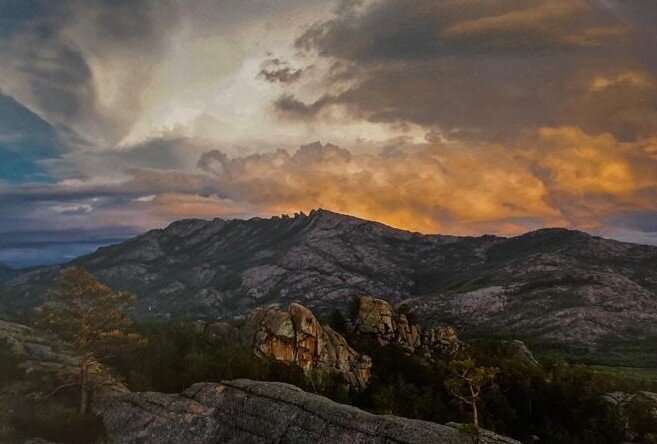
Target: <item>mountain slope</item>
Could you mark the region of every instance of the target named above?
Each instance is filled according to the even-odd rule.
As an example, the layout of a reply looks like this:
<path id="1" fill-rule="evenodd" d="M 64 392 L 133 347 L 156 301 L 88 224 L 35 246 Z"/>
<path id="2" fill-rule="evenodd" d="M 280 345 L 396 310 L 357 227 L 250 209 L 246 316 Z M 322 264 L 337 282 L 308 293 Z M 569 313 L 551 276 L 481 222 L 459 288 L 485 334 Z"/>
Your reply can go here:
<path id="1" fill-rule="evenodd" d="M 621 343 L 631 347 L 653 344 L 657 334 L 657 247 L 629 244 L 593 237 L 580 232 L 557 229 L 547 229 L 508 239 L 493 246 L 486 251 L 487 259 L 482 266 L 471 269 L 467 280 L 451 288 L 441 288 L 439 292 L 412 298 L 406 302 L 418 313 L 434 323 L 451 323 L 475 335 L 477 331 L 489 333 L 494 332 L 521 337 L 532 342 L 582 345 L 584 350 L 596 346 L 609 352 Z"/>
<path id="2" fill-rule="evenodd" d="M 0 263 L 0 284 L 5 281 L 8 280 L 16 274 L 15 270 L 14 270 L 8 266 L 2 263 Z"/>
<path id="3" fill-rule="evenodd" d="M 138 294 L 140 315 L 184 317 L 214 317 L 241 314 L 255 306 L 297 300 L 321 313 L 346 305 L 351 296 L 367 294 L 396 303 L 405 302 L 430 323 L 450 323 L 467 331 L 506 334 L 537 341 L 577 344 L 590 348 L 611 339 L 648 341 L 657 330 L 657 248 L 606 240 L 580 232 L 561 229 L 545 229 L 508 239 L 499 237 L 456 237 L 413 233 L 320 209 L 307 215 L 243 220 L 184 220 L 117 245 L 103 248 L 73 262 L 88 268 L 111 286 L 133 290 Z M 42 267 L 15 277 L 5 285 L 8 308 L 32 306 L 39 302 L 56 277 L 57 267 Z"/>

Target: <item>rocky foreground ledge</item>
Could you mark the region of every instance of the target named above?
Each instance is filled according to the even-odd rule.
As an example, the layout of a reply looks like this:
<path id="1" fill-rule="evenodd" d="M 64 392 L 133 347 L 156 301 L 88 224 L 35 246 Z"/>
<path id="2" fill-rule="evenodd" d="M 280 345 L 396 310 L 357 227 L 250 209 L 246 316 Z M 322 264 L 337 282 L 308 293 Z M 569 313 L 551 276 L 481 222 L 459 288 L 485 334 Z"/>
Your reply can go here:
<path id="1" fill-rule="evenodd" d="M 196 383 L 181 394 L 167 394 L 151 392 L 113 394 L 97 401 L 95 409 L 103 418 L 109 438 L 115 443 L 188 443 L 192 444 L 217 443 L 371 443 L 520 444 L 514 440 L 483 431 L 477 436 L 460 431 L 456 427 L 392 416 L 381 416 L 368 413 L 355 407 L 339 404 L 321 396 L 305 392 L 292 385 L 275 382 L 260 382 L 242 379 L 220 383 Z"/>
<path id="2" fill-rule="evenodd" d="M 375 415 L 351 406 L 337 403 L 318 395 L 306 392 L 292 385 L 276 382 L 261 382 L 241 379 L 219 383 L 196 383 L 181 394 L 169 394 L 154 392 L 131 392 L 119 382 L 108 376 L 98 382 L 94 396 L 93 409 L 103 420 L 109 443 L 119 444 L 180 443 L 191 444 L 308 443 L 317 444 L 340 443 L 520 444 L 517 441 L 483 430 L 476 436 L 460 431 L 457 427 L 393 416 Z M 52 375 L 74 371 L 78 357 L 70 346 L 30 327 L 0 320 L 0 338 L 7 340 L 19 358 L 26 373 Z M 25 380 L 25 392 L 6 392 L 0 388 L 0 405 L 27 394 L 29 383 Z"/>

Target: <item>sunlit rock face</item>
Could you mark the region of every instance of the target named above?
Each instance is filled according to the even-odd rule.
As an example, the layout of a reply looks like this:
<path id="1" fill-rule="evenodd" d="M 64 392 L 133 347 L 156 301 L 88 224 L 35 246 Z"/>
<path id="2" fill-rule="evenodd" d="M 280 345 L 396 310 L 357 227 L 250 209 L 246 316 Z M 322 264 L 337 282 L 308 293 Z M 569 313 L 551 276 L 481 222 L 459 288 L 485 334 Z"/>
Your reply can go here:
<path id="1" fill-rule="evenodd" d="M 344 338 L 330 327 L 321 325 L 310 310 L 296 303 L 291 303 L 287 311 L 276 308 L 265 309 L 261 308 L 255 310 L 252 316 L 256 326 L 256 331 L 253 338 L 253 348 L 256 355 L 294 363 L 301 367 L 306 372 L 315 369 L 338 373 L 344 376 L 349 385 L 355 388 L 365 388 L 371 376 L 371 360 L 368 356 L 360 354 L 351 348 Z"/>
<path id="2" fill-rule="evenodd" d="M 395 312 L 390 304 L 383 300 L 367 296 L 358 298 L 358 309 L 354 324 L 354 328 L 357 333 L 373 335 L 380 345 L 398 344 L 410 353 L 418 354 L 431 359 L 448 359 L 467 349 L 466 344 L 459 340 L 453 328 L 449 327 L 443 327 L 424 329 L 419 324 L 410 322 L 404 314 Z"/>

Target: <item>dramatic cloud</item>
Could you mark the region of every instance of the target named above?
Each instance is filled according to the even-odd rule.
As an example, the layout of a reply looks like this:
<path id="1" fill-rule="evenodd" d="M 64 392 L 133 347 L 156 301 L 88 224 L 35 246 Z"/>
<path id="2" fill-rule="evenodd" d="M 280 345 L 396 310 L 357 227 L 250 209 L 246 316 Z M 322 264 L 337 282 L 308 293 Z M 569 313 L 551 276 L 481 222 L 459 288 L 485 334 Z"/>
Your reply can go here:
<path id="1" fill-rule="evenodd" d="M 576 125 L 591 133 L 611 133 L 624 140 L 651 135 L 655 129 L 657 102 L 655 83 L 657 55 L 647 50 L 655 41 L 655 31 L 641 17 L 657 16 L 657 5 L 645 1 L 631 2 L 580 0 L 483 1 L 479 0 L 437 2 L 422 0 L 403 2 L 382 0 L 370 2 L 360 9 L 348 8 L 329 20 L 310 27 L 295 43 L 301 50 L 349 67 L 326 75 L 324 88 L 333 95 L 308 102 L 286 95 L 276 103 L 282 110 L 293 109 L 317 116 L 323 107 L 345 106 L 355 116 L 376 122 L 409 121 L 450 131 L 455 130 L 489 134 L 491 139 L 515 137 L 519 128 L 531 127 Z"/>
<path id="2" fill-rule="evenodd" d="M 626 208 L 657 210 L 654 196 L 657 191 L 657 159 L 654 155 L 657 139 L 633 143 L 620 142 L 610 135 L 590 136 L 573 127 L 543 129 L 525 137 L 524 145 L 508 146 L 486 142 L 472 143 L 430 144 L 403 151 L 391 149 L 374 154 L 356 154 L 329 144 L 323 147 L 318 143 L 302 147 L 292 155 L 284 151 L 232 159 L 217 151 L 206 153 L 199 163 L 201 169 L 217 177 L 215 186 L 222 198 L 244 202 L 272 213 L 311 209 L 322 206 L 403 227 L 428 232 L 443 231 L 473 234 L 494 226 L 498 232 L 514 233 L 546 225 L 599 229 L 601 219 L 624 212 Z"/>
<path id="3" fill-rule="evenodd" d="M 0 4 L 0 260 L 23 266 L 38 260 L 39 245 L 49 252 L 48 262 L 185 217 L 234 217 L 263 216 L 322 207 L 425 232 L 512 234 L 546 225 L 562 225 L 635 241 L 657 243 L 653 220 L 657 212 L 657 3 L 650 0 L 385 0 L 347 1 L 121 0 L 8 0 Z M 303 145 L 317 139 L 330 143 Z"/>
<path id="4" fill-rule="evenodd" d="M 290 67 L 288 63 L 276 58 L 265 61 L 259 75 L 259 76 L 270 82 L 274 83 L 279 82 L 284 84 L 293 83 L 300 79 L 303 73 L 303 69 L 299 68 L 295 69 Z"/>

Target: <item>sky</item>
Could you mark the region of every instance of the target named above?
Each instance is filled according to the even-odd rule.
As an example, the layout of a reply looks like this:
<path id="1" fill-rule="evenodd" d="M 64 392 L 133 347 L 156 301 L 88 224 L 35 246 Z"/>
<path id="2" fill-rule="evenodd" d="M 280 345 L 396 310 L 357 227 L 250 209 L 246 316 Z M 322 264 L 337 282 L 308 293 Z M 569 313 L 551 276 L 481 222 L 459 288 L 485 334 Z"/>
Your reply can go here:
<path id="1" fill-rule="evenodd" d="M 657 3 L 653 0 L 47 0 L 0 0 L 0 261 L 15 267 L 61 262 L 182 218 L 228 218 L 276 215 L 325 208 L 424 233 L 515 235 L 546 226 L 567 227 L 626 241 L 657 244 L 657 50 Z"/>

